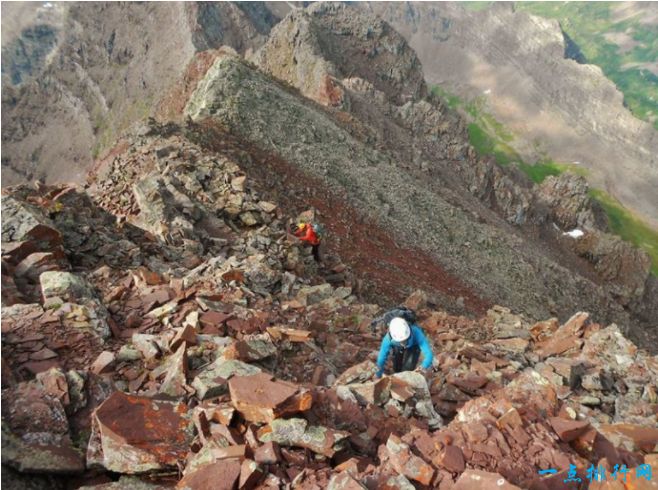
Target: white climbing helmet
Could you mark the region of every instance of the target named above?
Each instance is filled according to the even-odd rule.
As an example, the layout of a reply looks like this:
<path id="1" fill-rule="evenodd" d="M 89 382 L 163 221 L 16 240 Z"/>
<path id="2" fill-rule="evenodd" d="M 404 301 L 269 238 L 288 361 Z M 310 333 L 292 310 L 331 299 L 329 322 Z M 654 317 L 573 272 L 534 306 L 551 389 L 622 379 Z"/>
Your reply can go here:
<path id="1" fill-rule="evenodd" d="M 410 337 L 411 333 L 410 327 L 407 321 L 402 318 L 395 318 L 390 321 L 389 327 L 389 332 L 392 339 L 397 342 L 404 342 Z"/>

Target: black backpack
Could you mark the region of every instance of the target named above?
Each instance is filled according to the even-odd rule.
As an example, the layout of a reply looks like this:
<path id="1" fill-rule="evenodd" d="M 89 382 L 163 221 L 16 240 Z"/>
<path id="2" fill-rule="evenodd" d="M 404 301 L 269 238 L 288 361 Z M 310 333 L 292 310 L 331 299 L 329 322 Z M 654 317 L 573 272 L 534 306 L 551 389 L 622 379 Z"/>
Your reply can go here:
<path id="1" fill-rule="evenodd" d="M 388 327 L 391 321 L 395 318 L 402 318 L 408 322 L 411 325 L 415 324 L 417 320 L 416 313 L 412 310 L 404 306 L 399 306 L 388 311 L 379 317 L 375 319 L 371 322 L 371 328 L 374 333 L 377 329 L 377 324 L 383 323 L 385 329 L 388 331 Z"/>

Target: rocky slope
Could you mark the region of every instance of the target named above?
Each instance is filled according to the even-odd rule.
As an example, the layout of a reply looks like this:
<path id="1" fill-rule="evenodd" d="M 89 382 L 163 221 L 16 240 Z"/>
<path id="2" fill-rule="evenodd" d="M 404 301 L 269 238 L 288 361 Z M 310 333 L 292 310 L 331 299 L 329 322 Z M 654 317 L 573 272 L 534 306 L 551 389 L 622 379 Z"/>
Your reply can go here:
<path id="1" fill-rule="evenodd" d="M 278 184 L 262 180 L 260 153 L 234 137 L 201 127 L 151 124 L 137 127 L 92 174 L 88 190 L 63 185 L 13 188 L 3 193 L 2 311 L 2 483 L 8 488 L 189 489 L 318 488 L 559 488 L 573 464 L 584 483 L 589 465 L 604 466 L 609 473 L 623 463 L 630 469 L 625 488 L 653 488 L 641 474 L 643 464 L 657 465 L 658 439 L 656 428 L 658 360 L 625 339 L 617 325 L 597 325 L 587 313 L 577 313 L 562 324 L 555 319 L 536 323 L 496 306 L 478 321 L 436 310 L 420 290 L 409 296 L 405 304 L 416 309 L 437 353 L 432 373 L 407 372 L 375 380 L 373 359 L 380 339 L 368 326 L 381 307 L 359 300 L 359 272 L 341 263 L 333 250 L 319 270 L 308 252 L 285 232 L 286 216 L 293 216 L 292 200 L 266 200 Z M 537 471 L 554 468 L 557 474 L 541 477 Z"/>
<path id="2" fill-rule="evenodd" d="M 262 2 L 244 4 L 222 3 L 196 3 L 138 4 L 57 2 L 27 6 L 13 3 L 3 4 L 2 77 L 2 103 L 3 185 L 15 184 L 38 178 L 48 182 L 82 182 L 95 157 L 113 143 L 117 136 L 131 124 L 157 111 L 157 103 L 179 77 L 195 52 L 228 44 L 240 52 L 260 46 L 277 18 Z"/>
<path id="3" fill-rule="evenodd" d="M 450 271 L 491 301 L 510 305 L 536 319 L 555 314 L 566 316 L 576 307 L 596 311 L 610 321 L 635 325 L 634 333 L 655 332 L 655 318 L 645 312 L 653 310 L 656 300 L 644 293 L 651 290 L 648 257 L 612 237 L 592 240 L 610 245 L 594 253 L 592 246 L 574 255 L 573 244 L 560 233 L 573 223 L 586 226 L 593 237 L 601 234 L 584 183 L 569 176 L 547 182 L 542 190 L 532 188 L 523 178 L 477 158 L 468 143 L 463 121 L 435 99 L 426 97 L 419 64 L 389 55 L 393 52 L 405 52 L 404 42 L 374 20 L 337 4 L 320 4 L 292 14 L 274 28 L 268 41 L 252 58 L 263 69 L 314 97 L 320 105 L 313 104 L 232 54 L 221 54 L 198 84 L 184 111 L 196 121 L 212 121 L 269 153 L 276 154 L 339 192 L 345 192 L 349 201 L 405 243 L 419 248 L 436 258 Z M 369 70 L 341 79 L 343 52 L 349 53 L 351 66 L 372 66 Z M 377 75 L 408 72 L 407 78 L 421 81 L 410 89 L 394 84 L 394 78 Z M 314 78 L 306 79 L 295 69 L 296 64 L 316 67 Z M 339 40 L 328 41 L 327 32 L 340 32 L 347 45 L 343 50 Z M 327 80 L 331 81 L 331 97 L 327 97 Z M 380 91 L 376 87 L 381 79 L 387 80 Z M 293 46 L 282 54 L 278 46 Z M 380 29 L 362 29 L 371 23 Z"/>
<path id="4" fill-rule="evenodd" d="M 658 184 L 658 134 L 651 125 L 635 118 L 623 105 L 623 96 L 596 66 L 579 63 L 567 57 L 567 42 L 557 22 L 514 11 L 512 3 L 496 2 L 489 8 L 477 12 L 452 2 L 420 3 L 409 2 L 391 3 L 367 2 L 358 7 L 379 15 L 401 33 L 418 54 L 428 83 L 440 84 L 451 92 L 470 99 L 479 96 L 485 97 L 493 115 L 521 138 L 517 149 L 532 162 L 545 153 L 560 162 L 578 162 L 590 171 L 591 183 L 605 189 L 653 225 L 657 227 L 658 205 L 653 197 L 653 190 Z"/>

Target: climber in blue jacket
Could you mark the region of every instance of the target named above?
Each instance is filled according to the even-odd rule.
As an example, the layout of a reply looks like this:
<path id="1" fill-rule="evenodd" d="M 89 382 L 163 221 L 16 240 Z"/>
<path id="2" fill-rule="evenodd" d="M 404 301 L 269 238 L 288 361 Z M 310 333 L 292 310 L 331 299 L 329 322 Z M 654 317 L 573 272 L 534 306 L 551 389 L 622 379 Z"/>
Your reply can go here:
<path id="1" fill-rule="evenodd" d="M 410 325 L 404 318 L 393 318 L 389 324 L 389 331 L 384 337 L 382 341 L 377 361 L 378 370 L 377 377 L 381 377 L 383 373 L 385 365 L 391 350 L 393 351 L 393 366 L 394 372 L 411 371 L 415 369 L 418 363 L 421 351 L 423 355 L 422 369 L 427 370 L 432 366 L 433 354 L 431 346 L 423 331 L 418 325 L 414 324 Z"/>

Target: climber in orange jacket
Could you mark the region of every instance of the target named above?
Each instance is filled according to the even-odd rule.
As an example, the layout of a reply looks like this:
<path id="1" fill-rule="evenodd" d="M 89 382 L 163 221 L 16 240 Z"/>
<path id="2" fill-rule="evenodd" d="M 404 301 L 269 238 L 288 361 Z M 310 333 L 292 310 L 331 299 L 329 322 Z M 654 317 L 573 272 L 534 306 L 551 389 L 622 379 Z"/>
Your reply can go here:
<path id="1" fill-rule="evenodd" d="M 291 233 L 305 243 L 311 245 L 313 256 L 316 262 L 321 262 L 319 250 L 321 240 L 317 230 L 318 226 L 311 224 L 302 222 L 297 224 L 293 224 L 291 228 Z"/>

